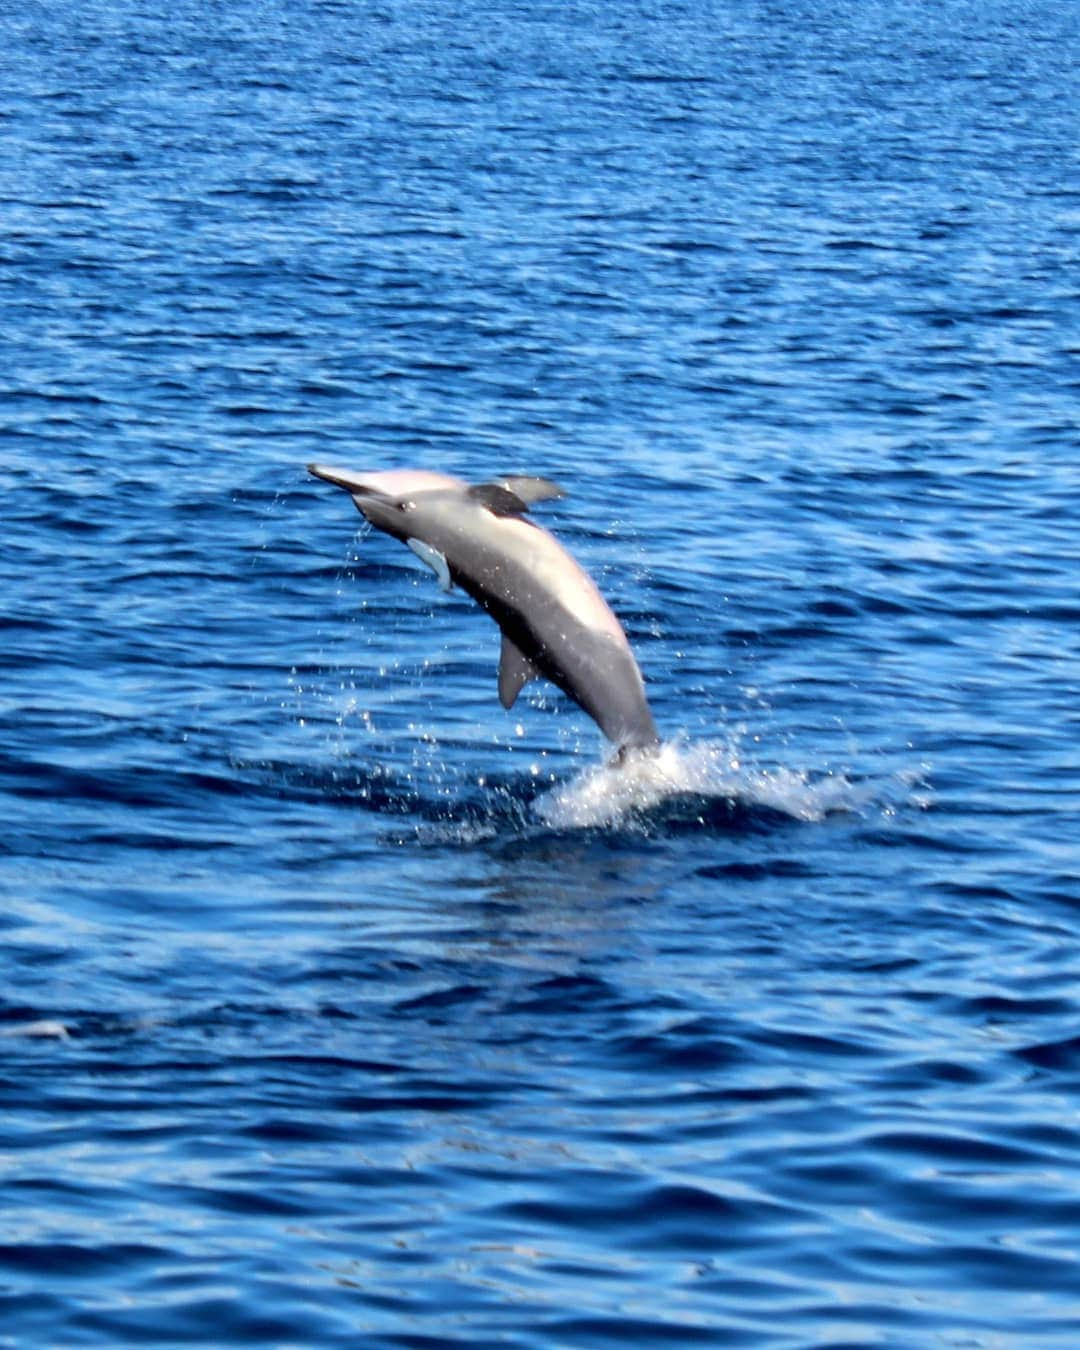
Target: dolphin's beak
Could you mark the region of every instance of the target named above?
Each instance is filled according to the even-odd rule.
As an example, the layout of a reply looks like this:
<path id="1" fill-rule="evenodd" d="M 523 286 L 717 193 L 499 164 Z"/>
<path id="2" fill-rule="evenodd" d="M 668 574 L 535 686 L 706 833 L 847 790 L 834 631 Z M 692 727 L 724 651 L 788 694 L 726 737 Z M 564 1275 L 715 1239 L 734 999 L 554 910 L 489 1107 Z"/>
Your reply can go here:
<path id="1" fill-rule="evenodd" d="M 343 469 L 335 468 L 311 462 L 307 467 L 310 474 L 320 479 L 336 485 L 353 494 L 370 492 L 370 488 L 365 485 L 362 475 Z"/>

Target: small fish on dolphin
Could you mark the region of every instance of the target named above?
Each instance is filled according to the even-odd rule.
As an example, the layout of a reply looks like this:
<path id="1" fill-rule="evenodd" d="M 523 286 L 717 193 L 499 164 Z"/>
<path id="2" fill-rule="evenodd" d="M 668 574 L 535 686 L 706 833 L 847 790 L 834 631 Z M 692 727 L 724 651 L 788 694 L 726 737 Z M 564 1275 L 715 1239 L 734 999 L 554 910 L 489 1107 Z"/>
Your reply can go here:
<path id="1" fill-rule="evenodd" d="M 622 753 L 632 749 L 652 749 L 660 742 L 639 669 L 621 625 L 588 574 L 550 533 L 526 517 L 531 503 L 564 496 L 562 489 L 543 477 L 509 476 L 475 486 L 439 472 L 402 470 L 361 473 L 311 463 L 309 473 L 348 491 L 361 514 L 373 525 L 406 544 L 433 570 L 445 590 L 456 584 L 495 620 L 503 635 L 497 687 L 503 708 L 511 709 L 522 687 L 530 680 L 546 677 L 584 710 Z"/>

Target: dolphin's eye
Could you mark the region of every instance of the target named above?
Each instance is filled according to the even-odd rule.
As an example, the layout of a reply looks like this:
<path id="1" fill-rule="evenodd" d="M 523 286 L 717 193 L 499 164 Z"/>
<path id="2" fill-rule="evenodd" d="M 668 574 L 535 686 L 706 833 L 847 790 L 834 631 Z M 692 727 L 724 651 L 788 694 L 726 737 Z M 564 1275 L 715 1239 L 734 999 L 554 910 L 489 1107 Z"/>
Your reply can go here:
<path id="1" fill-rule="evenodd" d="M 407 512 L 415 509 L 415 502 L 409 500 L 405 500 L 398 503 L 400 511 Z"/>

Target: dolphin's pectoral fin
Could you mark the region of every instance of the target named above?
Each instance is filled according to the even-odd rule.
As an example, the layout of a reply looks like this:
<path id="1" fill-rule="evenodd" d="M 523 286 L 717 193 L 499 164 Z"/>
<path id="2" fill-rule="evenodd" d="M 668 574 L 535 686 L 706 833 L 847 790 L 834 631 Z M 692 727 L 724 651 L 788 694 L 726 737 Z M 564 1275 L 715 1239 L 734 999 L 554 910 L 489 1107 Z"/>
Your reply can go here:
<path id="1" fill-rule="evenodd" d="M 508 475 L 498 479 L 495 484 L 510 491 L 526 504 L 565 497 L 566 493 L 564 489 L 552 481 L 543 477 L 516 475 Z"/>
<path id="2" fill-rule="evenodd" d="M 502 641 L 498 680 L 499 699 L 504 708 L 511 709 L 522 687 L 530 680 L 541 678 L 541 673 L 504 632 Z"/>
<path id="3" fill-rule="evenodd" d="M 440 552 L 421 540 L 411 537 L 406 540 L 407 545 L 435 574 L 443 591 L 451 592 L 453 585 L 446 557 Z"/>

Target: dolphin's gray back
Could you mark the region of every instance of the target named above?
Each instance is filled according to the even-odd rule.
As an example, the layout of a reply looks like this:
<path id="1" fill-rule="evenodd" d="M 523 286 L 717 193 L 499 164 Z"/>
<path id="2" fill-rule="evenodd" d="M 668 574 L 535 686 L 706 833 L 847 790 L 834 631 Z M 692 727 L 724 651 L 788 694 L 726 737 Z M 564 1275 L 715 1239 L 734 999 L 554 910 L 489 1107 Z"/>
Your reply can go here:
<path id="1" fill-rule="evenodd" d="M 545 539 L 557 548 L 567 572 L 564 584 L 589 588 L 587 615 L 598 600 L 604 609 L 603 624 L 584 621 L 550 585 L 538 579 L 528 562 L 498 546 L 504 541 L 484 538 L 488 531 L 478 530 L 469 540 L 445 540 L 452 579 L 485 609 L 526 659 L 597 722 L 606 737 L 621 747 L 653 746 L 660 740 L 647 699 L 641 673 L 620 625 L 579 565 L 544 531 Z"/>

